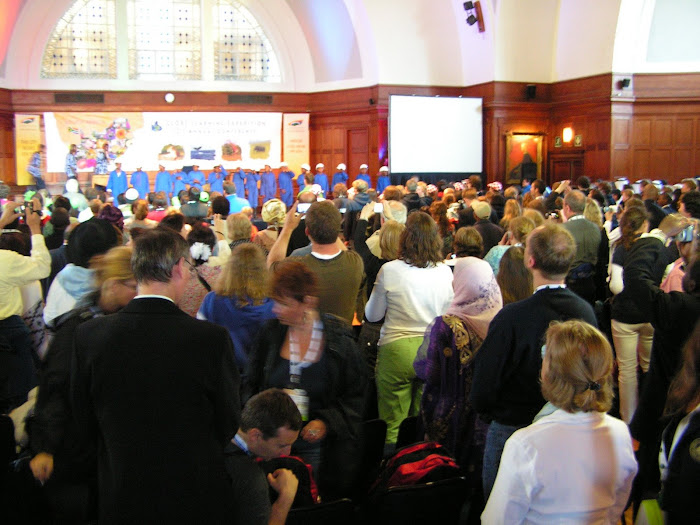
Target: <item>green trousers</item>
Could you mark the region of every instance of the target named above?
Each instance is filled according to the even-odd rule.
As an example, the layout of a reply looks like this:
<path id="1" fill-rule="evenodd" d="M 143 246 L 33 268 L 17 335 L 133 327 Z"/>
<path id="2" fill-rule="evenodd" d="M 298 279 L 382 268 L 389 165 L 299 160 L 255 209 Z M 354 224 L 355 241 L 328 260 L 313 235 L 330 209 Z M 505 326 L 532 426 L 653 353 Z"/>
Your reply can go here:
<path id="1" fill-rule="evenodd" d="M 407 417 L 419 415 L 423 384 L 416 377 L 413 365 L 418 349 L 423 341 L 423 337 L 412 337 L 400 339 L 379 347 L 376 366 L 376 377 L 379 417 L 387 423 L 386 443 L 396 443 L 400 423 Z"/>

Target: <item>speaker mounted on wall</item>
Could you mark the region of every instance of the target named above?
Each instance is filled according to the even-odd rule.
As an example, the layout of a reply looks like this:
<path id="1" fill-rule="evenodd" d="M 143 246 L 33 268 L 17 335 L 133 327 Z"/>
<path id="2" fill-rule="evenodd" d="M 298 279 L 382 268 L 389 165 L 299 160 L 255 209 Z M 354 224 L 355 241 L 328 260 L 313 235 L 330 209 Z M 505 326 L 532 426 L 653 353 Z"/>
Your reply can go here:
<path id="1" fill-rule="evenodd" d="M 536 98 L 537 85 L 533 84 L 528 84 L 525 91 L 526 97 L 527 100 L 531 100 Z"/>

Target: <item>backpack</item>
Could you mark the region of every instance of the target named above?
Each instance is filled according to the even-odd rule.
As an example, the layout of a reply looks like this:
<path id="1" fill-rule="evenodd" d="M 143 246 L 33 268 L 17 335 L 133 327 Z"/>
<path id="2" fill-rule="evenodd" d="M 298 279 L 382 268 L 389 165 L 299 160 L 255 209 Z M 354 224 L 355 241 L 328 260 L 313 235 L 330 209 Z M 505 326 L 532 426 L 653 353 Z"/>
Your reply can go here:
<path id="1" fill-rule="evenodd" d="M 382 493 L 393 487 L 421 484 L 454 478 L 460 476 L 460 469 L 454 458 L 443 446 L 436 442 L 421 442 L 401 448 L 394 455 L 383 462 L 377 479 L 370 490 L 370 494 Z"/>
<path id="2" fill-rule="evenodd" d="M 294 456 L 284 456 L 267 460 L 258 459 L 259 464 L 265 473 L 265 475 L 272 473 L 279 469 L 290 469 L 297 478 L 299 482 L 292 508 L 309 507 L 321 502 L 321 500 L 316 483 L 313 476 L 311 465 L 306 464 L 301 458 Z M 270 487 L 270 496 L 271 502 L 275 501 L 278 495 L 276 491 Z"/>

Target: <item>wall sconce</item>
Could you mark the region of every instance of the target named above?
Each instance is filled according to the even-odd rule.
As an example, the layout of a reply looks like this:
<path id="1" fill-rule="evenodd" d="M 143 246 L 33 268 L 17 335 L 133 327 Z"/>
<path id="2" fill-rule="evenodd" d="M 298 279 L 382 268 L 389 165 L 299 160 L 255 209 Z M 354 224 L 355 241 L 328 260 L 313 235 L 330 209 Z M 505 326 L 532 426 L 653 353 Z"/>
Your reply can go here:
<path id="1" fill-rule="evenodd" d="M 466 21 L 469 26 L 473 26 L 477 22 L 479 32 L 484 32 L 485 30 L 482 12 L 480 2 L 478 1 L 465 1 L 463 4 L 464 9 L 468 14 Z"/>
<path id="2" fill-rule="evenodd" d="M 175 99 L 175 97 L 173 93 L 166 93 L 164 97 L 165 102 L 171 104 L 169 103 L 173 103 Z"/>
<path id="3" fill-rule="evenodd" d="M 562 139 L 564 143 L 571 143 L 571 142 L 573 138 L 573 129 L 570 127 L 565 127 L 562 132 Z"/>

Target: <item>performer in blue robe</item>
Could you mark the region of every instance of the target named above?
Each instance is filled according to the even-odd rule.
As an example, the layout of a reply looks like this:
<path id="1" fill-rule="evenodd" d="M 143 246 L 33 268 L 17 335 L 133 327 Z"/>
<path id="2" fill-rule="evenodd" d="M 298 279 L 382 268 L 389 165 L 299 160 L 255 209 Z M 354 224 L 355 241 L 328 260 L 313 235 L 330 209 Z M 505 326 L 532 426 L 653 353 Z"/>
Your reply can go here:
<path id="1" fill-rule="evenodd" d="M 157 193 L 163 191 L 168 197 L 172 196 L 173 187 L 172 176 L 170 172 L 166 171 L 164 165 L 159 165 L 159 170 L 156 175 L 154 190 Z"/>
<path id="2" fill-rule="evenodd" d="M 150 188 L 149 178 L 147 173 L 143 171 L 141 167 L 138 167 L 136 171 L 132 173 L 130 181 L 131 186 L 137 190 L 139 194 L 139 198 L 143 199 L 147 199 Z"/>
<path id="3" fill-rule="evenodd" d="M 261 175 L 253 170 L 251 170 L 246 173 L 246 181 L 247 199 L 253 208 L 254 212 L 257 208 L 258 204 L 258 198 L 259 192 L 258 187 L 258 183 L 261 179 Z"/>
<path id="4" fill-rule="evenodd" d="M 336 184 L 341 183 L 347 186 L 348 176 L 346 170 L 346 166 L 343 162 L 337 165 L 337 172 L 332 176 L 331 191 L 335 186 Z"/>
<path id="5" fill-rule="evenodd" d="M 178 195 L 180 191 L 187 190 L 186 186 L 187 174 L 180 169 L 171 174 L 172 188 L 172 195 L 173 197 Z"/>
<path id="6" fill-rule="evenodd" d="M 245 197 L 246 172 L 240 167 L 235 168 L 233 172 L 232 182 L 233 182 L 237 189 L 237 194 L 241 196 L 241 197 Z"/>
<path id="7" fill-rule="evenodd" d="M 202 186 L 205 182 L 207 180 L 205 174 L 199 170 L 199 166 L 197 164 L 193 164 L 193 169 L 187 174 L 187 178 L 185 182 L 191 186 L 196 186 L 201 192 Z"/>
<path id="8" fill-rule="evenodd" d="M 125 193 L 128 188 L 127 174 L 121 168 L 121 163 L 117 161 L 115 169 L 110 173 L 106 189 L 110 192 L 115 199 L 115 203 L 118 195 Z"/>
<path id="9" fill-rule="evenodd" d="M 41 171 L 42 157 L 45 151 L 45 147 L 43 144 L 39 146 L 39 150 L 32 154 L 30 161 L 27 167 L 27 172 L 31 174 L 34 179 L 35 183 L 35 187 L 37 191 L 47 188 L 46 187 Z"/>
<path id="10" fill-rule="evenodd" d="M 270 165 L 265 165 L 264 169 L 261 175 L 261 180 L 260 193 L 263 198 L 263 204 L 271 199 L 276 198 L 277 190 L 277 184 L 274 172 L 272 172 Z"/>
<path id="11" fill-rule="evenodd" d="M 284 162 L 280 164 L 280 171 L 278 175 L 280 198 L 288 208 L 294 203 L 294 193 L 292 181 L 293 181 L 295 174 L 288 168 L 287 163 Z"/>
<path id="12" fill-rule="evenodd" d="M 313 179 L 314 184 L 318 184 L 321 188 L 324 194 L 324 195 L 328 194 L 328 178 L 324 171 L 325 167 L 323 163 L 318 163 L 316 166 L 316 172 L 314 176 L 314 181 Z"/>
<path id="13" fill-rule="evenodd" d="M 371 183 L 371 179 L 368 173 L 368 165 L 363 163 L 360 167 L 360 172 L 357 176 L 355 180 L 362 180 L 366 182 L 368 186 L 368 189 L 372 187 Z"/>
<path id="14" fill-rule="evenodd" d="M 296 178 L 297 189 L 297 193 L 303 189 L 306 184 L 305 181 L 305 174 L 310 172 L 310 165 L 305 163 L 300 166 L 301 172 Z"/>
<path id="15" fill-rule="evenodd" d="M 377 182 L 377 187 L 376 189 L 378 194 L 382 194 L 387 186 L 391 185 L 389 174 L 389 170 L 387 166 L 382 166 L 379 171 Z"/>
<path id="16" fill-rule="evenodd" d="M 110 160 L 109 153 L 109 143 L 104 143 L 103 147 L 97 151 L 96 156 L 96 163 L 94 173 L 96 175 L 105 175 L 109 173 L 108 166 Z"/>
<path id="17" fill-rule="evenodd" d="M 65 171 L 67 179 L 77 177 L 77 160 L 76 155 L 77 151 L 77 147 L 75 144 L 71 144 L 69 152 L 66 156 Z"/>
<path id="18" fill-rule="evenodd" d="M 220 165 L 216 165 L 218 166 L 214 166 L 213 171 L 207 176 L 207 181 L 210 186 L 209 193 L 218 192 L 223 194 L 223 183 L 225 176 Z"/>

